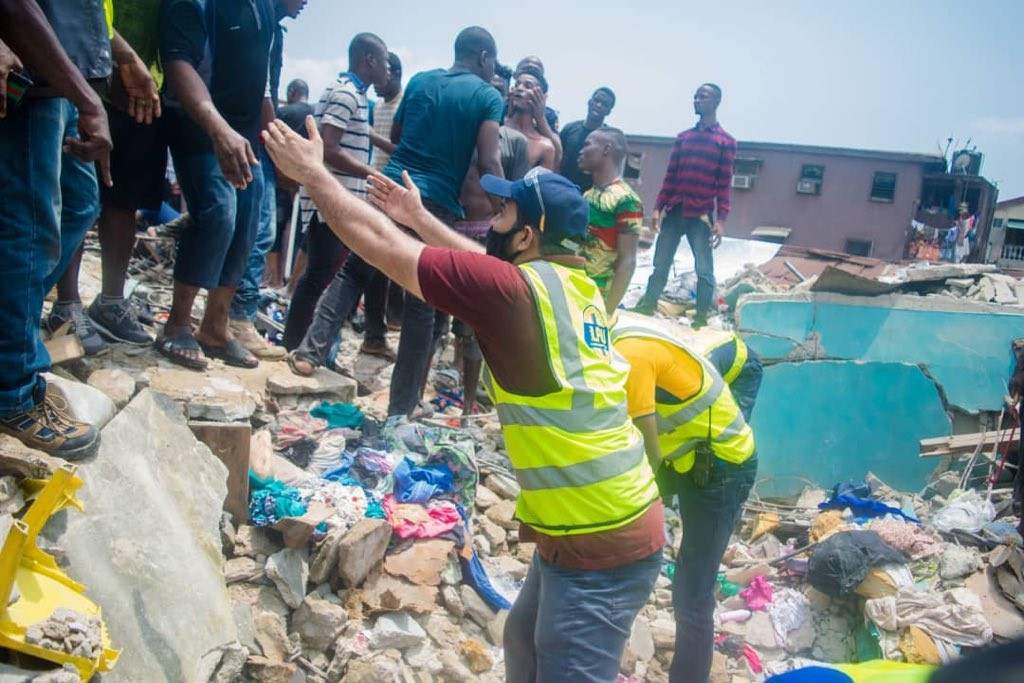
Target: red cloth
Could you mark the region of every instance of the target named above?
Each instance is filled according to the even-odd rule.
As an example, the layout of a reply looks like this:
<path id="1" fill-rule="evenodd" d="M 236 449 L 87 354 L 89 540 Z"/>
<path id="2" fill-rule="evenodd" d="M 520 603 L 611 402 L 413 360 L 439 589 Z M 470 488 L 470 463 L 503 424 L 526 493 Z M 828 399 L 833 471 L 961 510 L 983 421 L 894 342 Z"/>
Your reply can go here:
<path id="1" fill-rule="evenodd" d="M 706 129 L 695 127 L 679 134 L 674 144 L 665 178 L 656 202 L 656 209 L 666 211 L 681 205 L 684 218 L 697 218 L 713 211 L 717 200 L 717 218 L 724 221 L 730 211 L 731 187 L 736 150 L 736 140 L 716 124 Z"/>

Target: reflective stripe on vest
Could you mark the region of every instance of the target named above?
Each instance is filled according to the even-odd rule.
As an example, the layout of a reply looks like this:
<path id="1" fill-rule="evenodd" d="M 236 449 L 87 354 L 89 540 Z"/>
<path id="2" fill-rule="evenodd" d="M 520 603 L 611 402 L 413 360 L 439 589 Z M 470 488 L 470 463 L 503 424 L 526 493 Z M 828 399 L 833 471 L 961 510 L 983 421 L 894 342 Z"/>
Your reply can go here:
<path id="1" fill-rule="evenodd" d="M 544 396 L 517 395 L 503 388 L 486 368 L 482 379 L 499 415 L 506 447 L 522 490 L 517 502 L 516 517 L 547 534 L 579 534 L 619 528 L 641 515 L 657 497 L 657 488 L 644 451 L 642 437 L 629 419 L 625 396 L 626 363 L 611 349 L 602 300 L 595 284 L 581 271 L 545 261 L 536 261 L 520 266 L 533 295 L 548 351 L 549 365 L 560 388 Z"/>
<path id="2" fill-rule="evenodd" d="M 655 319 L 623 316 L 612 332 L 613 340 L 635 337 L 656 339 L 679 348 L 700 364 L 703 373 L 701 390 L 694 396 L 680 404 L 656 403 L 656 416 L 662 457 L 681 473 L 692 468 L 693 454 L 698 444 L 708 441 L 709 433 L 712 449 L 717 457 L 733 463 L 743 462 L 754 453 L 753 435 L 731 393 L 725 390 L 726 383 L 711 362 Z"/>

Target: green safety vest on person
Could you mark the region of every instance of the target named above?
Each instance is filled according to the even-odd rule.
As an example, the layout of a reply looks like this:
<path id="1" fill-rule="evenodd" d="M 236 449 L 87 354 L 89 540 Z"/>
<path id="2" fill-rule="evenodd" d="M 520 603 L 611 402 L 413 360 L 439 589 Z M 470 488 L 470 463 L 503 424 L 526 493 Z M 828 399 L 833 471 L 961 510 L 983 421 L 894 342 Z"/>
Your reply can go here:
<path id="1" fill-rule="evenodd" d="M 700 443 L 709 441 L 714 455 L 725 461 L 736 464 L 744 462 L 755 453 L 755 444 L 753 434 L 723 378 L 705 356 L 691 347 L 653 318 L 636 315 L 620 316 L 612 332 L 613 343 L 621 339 L 632 338 L 656 339 L 680 348 L 701 364 L 703 372 L 700 391 L 681 403 L 664 403 L 656 399 L 655 406 L 660 448 L 663 458 L 680 474 L 688 472 L 693 466 L 696 448 Z"/>
<path id="2" fill-rule="evenodd" d="M 708 327 L 703 327 L 693 332 L 686 340 L 693 348 L 706 358 L 711 359 L 721 374 L 726 383 L 731 385 L 741 372 L 749 356 L 747 346 L 740 336 L 731 331 L 719 330 Z"/>
<path id="3" fill-rule="evenodd" d="M 617 529 L 640 517 L 660 495 L 645 453 L 642 436 L 627 415 L 625 384 L 629 365 L 611 349 L 604 304 L 598 287 L 582 270 L 540 260 L 519 265 L 533 294 L 547 348 L 551 370 L 560 388 L 542 396 L 524 396 L 506 390 L 485 370 L 483 381 L 497 411 L 507 451 L 521 488 L 516 507 L 516 518 L 547 535 L 577 535 Z"/>

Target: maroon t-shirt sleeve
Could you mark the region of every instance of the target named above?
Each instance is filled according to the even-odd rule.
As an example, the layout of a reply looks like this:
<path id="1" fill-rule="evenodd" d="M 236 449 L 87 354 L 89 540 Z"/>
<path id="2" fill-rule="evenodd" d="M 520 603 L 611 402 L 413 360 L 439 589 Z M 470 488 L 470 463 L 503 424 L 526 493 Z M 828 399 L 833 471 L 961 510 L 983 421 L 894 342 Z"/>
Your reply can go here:
<path id="1" fill-rule="evenodd" d="M 460 319 L 474 330 L 488 366 L 495 377 L 506 389 L 527 395 L 542 395 L 558 388 L 549 364 L 531 290 L 519 268 L 499 259 L 480 254 L 427 246 L 421 253 L 418 265 L 418 278 L 424 299 L 429 304 Z"/>
<path id="2" fill-rule="evenodd" d="M 516 266 L 491 256 L 436 247 L 426 247 L 421 253 L 418 265 L 418 278 L 425 302 L 452 315 L 466 323 L 482 336 L 489 336 L 489 332 L 498 325 L 506 324 L 509 311 L 530 296 L 528 286 Z"/>

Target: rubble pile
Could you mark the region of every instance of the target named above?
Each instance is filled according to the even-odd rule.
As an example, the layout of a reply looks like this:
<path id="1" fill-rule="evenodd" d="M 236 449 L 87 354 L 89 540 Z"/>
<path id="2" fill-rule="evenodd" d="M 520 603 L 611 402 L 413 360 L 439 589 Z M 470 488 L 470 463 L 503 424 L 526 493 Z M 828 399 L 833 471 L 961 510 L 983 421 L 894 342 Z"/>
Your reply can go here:
<path id="1" fill-rule="evenodd" d="M 87 616 L 65 608 L 59 608 L 46 620 L 30 627 L 27 631 L 25 637 L 26 642 L 50 650 L 67 653 L 76 656 L 91 659 L 99 656 L 102 650 L 101 639 L 101 623 L 98 618 Z"/>

